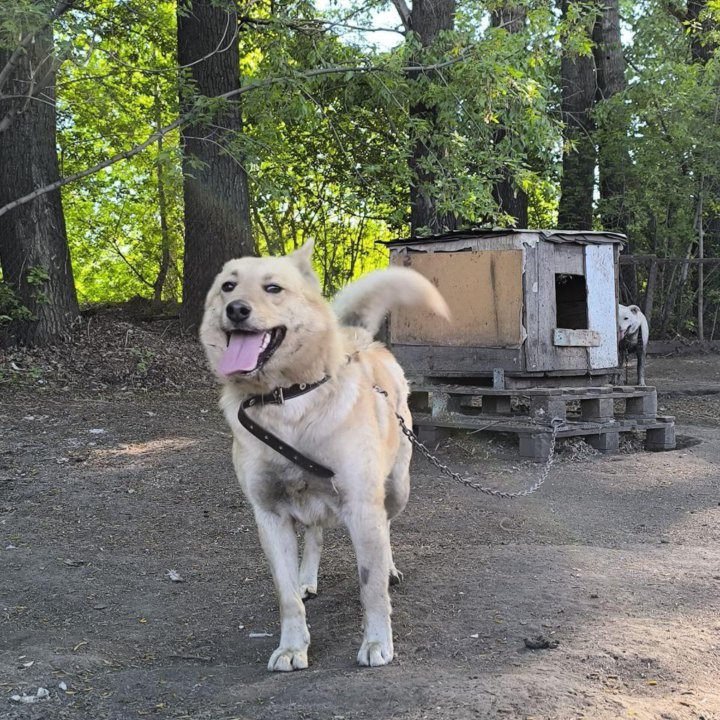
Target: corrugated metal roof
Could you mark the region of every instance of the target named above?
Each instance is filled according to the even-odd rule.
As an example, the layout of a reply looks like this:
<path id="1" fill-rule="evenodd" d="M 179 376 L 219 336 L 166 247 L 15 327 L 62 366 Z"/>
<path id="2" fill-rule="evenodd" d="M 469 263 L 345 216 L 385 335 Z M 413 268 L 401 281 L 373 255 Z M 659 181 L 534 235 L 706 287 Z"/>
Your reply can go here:
<path id="1" fill-rule="evenodd" d="M 623 244 L 627 242 L 626 236 L 619 233 L 600 231 L 539 230 L 523 229 L 518 230 L 502 228 L 474 228 L 470 229 L 457 230 L 430 236 L 414 237 L 377 242 L 387 246 L 414 245 L 434 243 L 469 238 L 475 239 L 490 238 L 507 235 L 539 234 L 542 240 L 557 243 L 602 244 L 608 243 Z"/>

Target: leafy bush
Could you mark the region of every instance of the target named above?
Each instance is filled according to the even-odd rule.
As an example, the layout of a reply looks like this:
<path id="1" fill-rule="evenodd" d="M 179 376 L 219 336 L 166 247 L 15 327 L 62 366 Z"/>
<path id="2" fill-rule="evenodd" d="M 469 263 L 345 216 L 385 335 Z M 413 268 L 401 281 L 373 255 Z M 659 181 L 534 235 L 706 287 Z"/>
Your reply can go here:
<path id="1" fill-rule="evenodd" d="M 10 285 L 0 280 L 0 327 L 15 321 L 28 321 L 33 319 L 33 315 L 29 309 L 23 305 L 13 289 Z"/>

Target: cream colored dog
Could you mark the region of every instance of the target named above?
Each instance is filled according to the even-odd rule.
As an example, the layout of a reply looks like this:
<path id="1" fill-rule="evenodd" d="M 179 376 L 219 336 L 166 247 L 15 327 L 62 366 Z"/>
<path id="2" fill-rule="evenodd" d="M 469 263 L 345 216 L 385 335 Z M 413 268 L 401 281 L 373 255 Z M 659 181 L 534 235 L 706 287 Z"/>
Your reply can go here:
<path id="1" fill-rule="evenodd" d="M 339 293 L 332 309 L 323 298 L 311 264 L 312 244 L 308 244 L 284 258 L 244 258 L 227 262 L 208 293 L 200 335 L 210 363 L 223 385 L 221 405 L 234 436 L 233 463 L 244 493 L 252 505 L 262 546 L 270 565 L 278 595 L 281 619 L 280 644 L 270 657 L 268 669 L 280 671 L 307 668 L 310 639 L 303 600 L 316 594 L 323 527 L 340 521 L 347 527 L 356 552 L 364 617 L 364 638 L 356 659 L 361 666 L 381 666 L 393 659 L 388 581 L 402 577 L 393 564 L 389 535 L 389 521 L 403 509 L 409 496 L 409 469 L 412 447 L 400 430 L 396 413 L 410 426 L 411 419 L 407 403 L 408 389 L 402 370 L 386 348 L 372 339 L 390 307 L 418 305 L 447 319 L 448 306 L 433 285 L 418 273 L 401 267 L 371 272 Z M 246 415 L 300 453 L 332 470 L 334 476 L 328 479 L 303 469 L 249 432 L 237 419 L 241 402 L 255 402 L 250 396 L 269 393 L 280 388 L 303 388 L 302 394 L 274 405 L 257 401 Z M 297 526 L 306 529 L 302 562 L 298 562 Z"/>

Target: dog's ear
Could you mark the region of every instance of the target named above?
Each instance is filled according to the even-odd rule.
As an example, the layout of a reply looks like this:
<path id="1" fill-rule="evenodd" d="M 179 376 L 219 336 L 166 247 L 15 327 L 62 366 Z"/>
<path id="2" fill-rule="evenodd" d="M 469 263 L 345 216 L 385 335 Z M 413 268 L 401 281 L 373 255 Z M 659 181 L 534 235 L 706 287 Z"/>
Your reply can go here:
<path id="1" fill-rule="evenodd" d="M 305 278 L 313 283 L 319 288 L 319 281 L 314 271 L 312 264 L 312 256 L 314 248 L 314 241 L 310 240 L 298 249 L 290 253 L 289 257 L 300 271 Z"/>
<path id="2" fill-rule="evenodd" d="M 640 312 L 640 308 L 636 305 L 631 305 L 629 308 L 630 310 L 633 314 L 637 314 Z"/>

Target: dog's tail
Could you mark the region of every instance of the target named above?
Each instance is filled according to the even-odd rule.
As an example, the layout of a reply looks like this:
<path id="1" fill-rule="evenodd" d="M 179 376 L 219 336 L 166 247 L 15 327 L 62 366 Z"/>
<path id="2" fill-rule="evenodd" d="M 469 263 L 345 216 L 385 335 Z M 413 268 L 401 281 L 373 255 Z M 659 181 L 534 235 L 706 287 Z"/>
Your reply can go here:
<path id="1" fill-rule="evenodd" d="M 348 326 L 361 326 L 373 336 L 377 333 L 387 313 L 395 307 L 422 307 L 449 321 L 450 313 L 448 305 L 434 285 L 419 273 L 409 268 L 391 267 L 369 273 L 341 290 L 334 299 L 333 306 L 341 324 Z"/>

